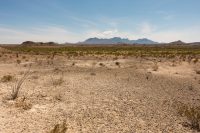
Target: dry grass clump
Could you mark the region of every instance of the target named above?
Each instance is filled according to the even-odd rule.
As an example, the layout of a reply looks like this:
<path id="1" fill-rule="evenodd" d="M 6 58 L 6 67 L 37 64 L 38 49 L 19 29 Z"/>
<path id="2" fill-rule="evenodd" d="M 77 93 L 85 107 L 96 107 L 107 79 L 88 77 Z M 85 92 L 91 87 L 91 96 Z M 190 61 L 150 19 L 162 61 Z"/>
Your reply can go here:
<path id="1" fill-rule="evenodd" d="M 51 81 L 54 87 L 55 85 L 55 87 L 58 86 L 63 85 L 61 84 L 65 82 L 64 81 L 63 76 L 62 76 L 60 77 L 57 79 L 56 79 L 52 77 L 51 76 Z"/>
<path id="2" fill-rule="evenodd" d="M 66 122 L 65 120 L 62 124 L 58 124 L 54 126 L 54 128 L 48 133 L 66 133 L 67 129 Z"/>
<path id="3" fill-rule="evenodd" d="M 13 80 L 14 78 L 14 76 L 10 75 L 6 75 L 1 78 L 1 82 L 9 82 Z"/>
<path id="4" fill-rule="evenodd" d="M 31 104 L 27 101 L 25 97 L 22 97 L 24 98 L 18 99 L 15 103 L 15 107 L 18 108 L 25 110 L 28 110 L 32 108 L 32 104 Z"/>
<path id="5" fill-rule="evenodd" d="M 155 71 L 159 70 L 157 69 L 159 68 L 157 63 L 154 63 L 153 67 L 152 65 L 152 70 Z"/>
<path id="6" fill-rule="evenodd" d="M 187 105 L 182 103 L 178 103 L 176 106 L 179 115 L 183 116 L 181 117 L 186 117 L 188 121 L 189 122 L 184 123 L 183 126 L 189 127 L 194 130 L 198 130 L 196 131 L 200 132 L 200 108 L 199 106 L 197 107 Z"/>

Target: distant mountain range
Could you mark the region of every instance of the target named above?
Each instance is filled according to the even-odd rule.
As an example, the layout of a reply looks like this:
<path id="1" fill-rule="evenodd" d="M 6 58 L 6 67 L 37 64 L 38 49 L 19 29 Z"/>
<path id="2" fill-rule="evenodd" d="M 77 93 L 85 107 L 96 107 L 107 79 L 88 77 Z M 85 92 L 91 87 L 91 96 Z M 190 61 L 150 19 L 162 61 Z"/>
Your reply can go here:
<path id="1" fill-rule="evenodd" d="M 153 41 L 146 38 L 135 40 L 130 40 L 126 38 L 115 37 L 113 38 L 106 39 L 98 38 L 90 38 L 86 40 L 83 42 L 79 42 L 79 44 L 158 44 L 158 42 Z"/>
<path id="2" fill-rule="evenodd" d="M 26 46 L 51 46 L 66 45 L 81 44 L 79 45 L 87 44 L 85 45 L 89 44 L 92 45 L 92 44 L 96 45 L 94 44 L 101 45 L 101 44 L 103 45 L 107 45 L 112 44 L 110 45 L 121 44 L 136 44 L 141 45 L 139 44 L 151 45 L 155 44 L 164 45 L 185 45 L 183 46 L 188 45 L 198 45 L 199 47 L 200 43 L 200 42 L 194 42 L 186 43 L 180 40 L 168 43 L 159 43 L 145 38 L 136 40 L 130 40 L 125 38 L 115 37 L 113 38 L 107 39 L 91 38 L 88 39 L 82 42 L 74 43 L 65 43 L 61 44 L 53 42 L 40 42 L 26 41 L 21 44 L 21 45 Z"/>
<path id="3" fill-rule="evenodd" d="M 182 45 L 186 44 L 186 43 L 180 40 L 177 40 L 179 41 L 175 41 L 168 44 L 172 44 L 177 45 Z"/>

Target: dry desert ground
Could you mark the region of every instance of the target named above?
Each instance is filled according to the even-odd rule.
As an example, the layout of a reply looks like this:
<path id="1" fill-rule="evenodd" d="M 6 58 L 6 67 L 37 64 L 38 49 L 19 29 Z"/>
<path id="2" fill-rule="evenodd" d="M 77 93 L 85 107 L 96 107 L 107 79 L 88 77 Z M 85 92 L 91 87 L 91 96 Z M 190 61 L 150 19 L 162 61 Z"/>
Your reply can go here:
<path id="1" fill-rule="evenodd" d="M 144 57 L 137 57 L 115 58 L 111 55 L 107 56 L 86 56 L 76 57 L 56 56 L 52 60 L 46 55 L 37 55 L 21 54 L 17 55 L 0 47 L 0 133 L 88 133 L 182 133 L 193 133 L 199 131 L 200 113 L 200 62 L 186 61 L 180 60 L 176 58 L 173 59 Z M 16 92 L 17 86 L 19 90 Z"/>

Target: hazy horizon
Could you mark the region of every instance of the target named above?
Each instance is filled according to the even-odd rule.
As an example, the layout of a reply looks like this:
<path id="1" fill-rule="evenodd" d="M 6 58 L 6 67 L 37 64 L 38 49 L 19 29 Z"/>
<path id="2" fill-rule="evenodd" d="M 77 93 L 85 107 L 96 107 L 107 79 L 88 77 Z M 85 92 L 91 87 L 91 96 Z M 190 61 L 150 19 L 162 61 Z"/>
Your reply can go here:
<path id="1" fill-rule="evenodd" d="M 69 42 L 74 43 L 86 40 L 86 39 L 95 37 L 102 38 L 109 38 L 116 37 L 127 38 L 131 40 L 136 40 L 142 38 L 146 38 L 158 42 L 171 42 L 179 40 L 186 42 L 200 42 L 199 33 L 200 35 L 200 8 L 199 10 L 200 1 L 196 0 L 191 1 L 185 0 L 150 0 L 146 1 L 136 0 L 103 0 L 99 1 L 93 0 L 83 0 L 85 1 L 77 0 L 36 0 L 32 1 L 22 0 L 3 0 L 0 5 L 0 44 L 19 43 L 26 41 L 49 42 L 51 41 L 61 43 Z"/>

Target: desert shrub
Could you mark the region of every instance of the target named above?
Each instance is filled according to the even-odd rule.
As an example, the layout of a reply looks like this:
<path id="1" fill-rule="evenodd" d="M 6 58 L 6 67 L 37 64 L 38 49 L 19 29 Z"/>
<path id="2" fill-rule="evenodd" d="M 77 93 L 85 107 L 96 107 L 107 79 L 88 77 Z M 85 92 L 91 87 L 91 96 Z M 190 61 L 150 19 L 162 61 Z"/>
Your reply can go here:
<path id="1" fill-rule="evenodd" d="M 191 61 L 195 64 L 198 62 L 198 58 L 195 58 Z"/>
<path id="2" fill-rule="evenodd" d="M 66 122 L 65 120 L 62 124 L 58 124 L 54 126 L 54 128 L 49 132 L 52 133 L 66 133 L 67 129 Z"/>
<path id="3" fill-rule="evenodd" d="M 16 52 L 16 58 L 20 57 L 19 56 L 18 52 L 17 54 Z"/>
<path id="4" fill-rule="evenodd" d="M 120 64 L 119 62 L 115 62 L 115 63 L 118 67 Z"/>
<path id="5" fill-rule="evenodd" d="M 6 75 L 1 78 L 1 82 L 9 82 L 13 80 L 15 78 L 11 75 Z"/>
<path id="6" fill-rule="evenodd" d="M 22 56 L 22 59 L 26 59 L 26 56 Z"/>
<path id="7" fill-rule="evenodd" d="M 187 126 L 194 130 L 200 131 L 200 107 L 191 106 L 181 103 L 180 102 L 177 106 L 177 108 L 178 114 L 182 116 L 182 117 L 186 117 L 188 121 L 189 122 L 185 122 L 187 123 L 183 125 L 186 126 Z"/>
<path id="8" fill-rule="evenodd" d="M 73 61 L 72 66 L 75 66 L 75 62 L 74 63 Z"/>
<path id="9" fill-rule="evenodd" d="M 102 63 L 99 63 L 99 65 L 103 67 L 104 66 L 106 66 Z"/>
<path id="10" fill-rule="evenodd" d="M 18 60 L 16 61 L 18 65 L 19 64 L 21 63 L 21 60 Z"/>

